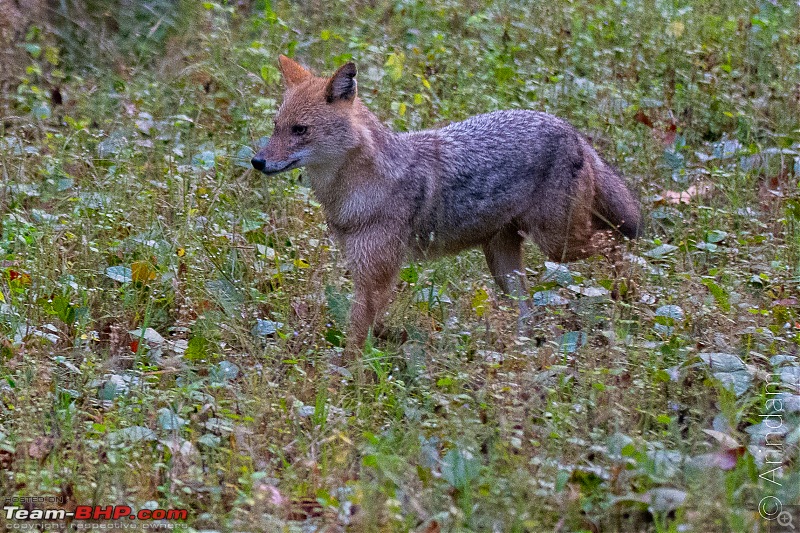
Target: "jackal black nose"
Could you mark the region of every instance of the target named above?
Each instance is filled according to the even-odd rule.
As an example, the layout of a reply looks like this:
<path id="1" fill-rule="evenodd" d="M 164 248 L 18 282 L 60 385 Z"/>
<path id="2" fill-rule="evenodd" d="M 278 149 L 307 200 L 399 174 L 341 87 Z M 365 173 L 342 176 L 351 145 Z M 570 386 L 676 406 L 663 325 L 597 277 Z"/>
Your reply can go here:
<path id="1" fill-rule="evenodd" d="M 265 169 L 266 165 L 266 161 L 267 160 L 256 157 L 255 157 L 251 159 L 251 163 L 254 168 L 259 171 L 263 171 Z"/>

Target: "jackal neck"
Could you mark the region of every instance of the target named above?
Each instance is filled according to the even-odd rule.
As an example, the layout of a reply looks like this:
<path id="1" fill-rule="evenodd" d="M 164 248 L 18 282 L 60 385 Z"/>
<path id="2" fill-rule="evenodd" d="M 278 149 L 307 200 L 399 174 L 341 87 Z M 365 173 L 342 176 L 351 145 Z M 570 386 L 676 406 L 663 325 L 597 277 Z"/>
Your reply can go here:
<path id="1" fill-rule="evenodd" d="M 386 151 L 395 139 L 396 135 L 373 114 L 359 99 L 354 102 L 353 124 L 358 129 L 361 140 L 362 157 L 368 157 L 377 158 Z"/>
<path id="2" fill-rule="evenodd" d="M 397 162 L 402 151 L 400 135 L 394 133 L 360 102 L 356 99 L 350 120 L 350 126 L 354 139 L 352 146 L 343 157 L 320 164 L 306 167 L 315 196 L 322 205 L 329 223 L 337 233 L 344 234 L 359 227 L 390 200 L 386 196 L 392 188 L 385 185 L 398 179 Z"/>
<path id="3" fill-rule="evenodd" d="M 339 161 L 326 161 L 325 163 L 308 167 L 312 180 L 312 186 L 317 194 L 325 196 L 333 193 L 338 189 L 344 191 L 361 181 L 381 179 L 385 175 L 398 140 L 398 135 L 393 132 L 376 117 L 360 100 L 356 99 L 353 103 L 353 109 L 349 125 L 354 135 L 354 141 L 350 150 Z M 324 204 L 326 198 L 319 198 Z"/>

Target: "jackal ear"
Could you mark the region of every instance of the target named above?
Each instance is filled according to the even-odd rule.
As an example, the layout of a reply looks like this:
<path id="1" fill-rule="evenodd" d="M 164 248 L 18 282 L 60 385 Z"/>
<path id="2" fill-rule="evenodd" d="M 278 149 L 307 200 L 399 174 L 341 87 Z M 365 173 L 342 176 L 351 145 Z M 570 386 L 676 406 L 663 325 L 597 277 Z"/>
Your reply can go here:
<path id="1" fill-rule="evenodd" d="M 290 87 L 300 83 L 312 77 L 312 73 L 297 62 L 284 55 L 279 55 L 279 61 L 280 69 L 285 82 L 286 86 Z"/>
<path id="2" fill-rule="evenodd" d="M 357 73 L 355 63 L 349 62 L 338 69 L 330 79 L 326 89 L 326 97 L 328 104 L 338 100 L 352 101 L 355 97 L 357 93 L 357 82 L 355 78 Z"/>

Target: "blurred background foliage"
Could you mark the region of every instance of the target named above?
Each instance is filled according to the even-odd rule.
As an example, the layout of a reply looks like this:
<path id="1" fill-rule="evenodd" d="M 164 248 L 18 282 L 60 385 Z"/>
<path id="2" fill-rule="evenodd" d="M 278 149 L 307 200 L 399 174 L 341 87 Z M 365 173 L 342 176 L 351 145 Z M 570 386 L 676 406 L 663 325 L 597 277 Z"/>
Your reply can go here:
<path id="1" fill-rule="evenodd" d="M 765 381 L 779 375 L 787 405 L 799 406 L 797 346 L 800 342 L 800 3 L 786 0 L 601 0 L 517 1 L 503 0 L 201 1 L 179 0 L 0 0 L 0 461 L 2 494 L 62 496 L 68 504 L 124 503 L 189 508 L 196 529 L 277 530 L 305 519 L 342 528 L 361 520 L 361 530 L 477 531 L 620 530 L 628 519 L 635 531 L 752 531 L 759 527 L 752 504 L 771 487 L 764 481 Z M 365 388 L 342 386 L 327 365 L 340 344 L 352 285 L 301 171 L 268 179 L 251 172 L 248 161 L 269 130 L 283 91 L 276 60 L 284 52 L 322 74 L 356 60 L 360 95 L 382 120 L 401 131 L 431 127 L 499 108 L 531 108 L 563 116 L 583 131 L 641 195 L 648 227 L 623 269 L 597 258 L 568 266 L 548 264 L 530 247 L 528 262 L 534 302 L 541 310 L 532 339 L 516 338 L 513 306 L 498 296 L 478 251 L 404 269 L 388 322 L 409 332 L 407 344 L 377 343 L 365 353 L 380 379 Z M 781 461 L 784 502 L 798 502 L 798 408 L 789 414 Z"/>

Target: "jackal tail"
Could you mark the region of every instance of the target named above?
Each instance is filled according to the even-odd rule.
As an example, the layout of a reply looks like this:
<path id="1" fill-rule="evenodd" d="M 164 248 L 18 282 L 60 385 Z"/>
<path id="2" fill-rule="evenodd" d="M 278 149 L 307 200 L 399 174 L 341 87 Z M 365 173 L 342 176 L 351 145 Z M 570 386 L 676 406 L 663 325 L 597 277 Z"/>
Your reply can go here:
<path id="1" fill-rule="evenodd" d="M 636 198 L 626 185 L 622 177 L 609 165 L 602 160 L 592 148 L 588 147 L 591 153 L 585 155 L 592 159 L 595 182 L 594 216 L 597 229 L 606 229 L 610 226 L 616 229 L 626 237 L 633 239 L 641 236 L 643 232 L 643 223 L 638 200 Z"/>

